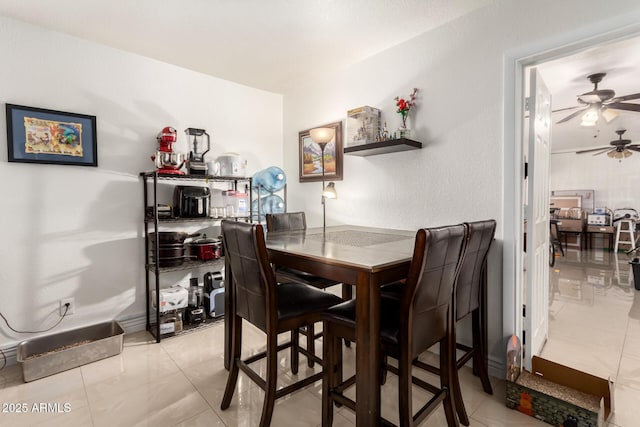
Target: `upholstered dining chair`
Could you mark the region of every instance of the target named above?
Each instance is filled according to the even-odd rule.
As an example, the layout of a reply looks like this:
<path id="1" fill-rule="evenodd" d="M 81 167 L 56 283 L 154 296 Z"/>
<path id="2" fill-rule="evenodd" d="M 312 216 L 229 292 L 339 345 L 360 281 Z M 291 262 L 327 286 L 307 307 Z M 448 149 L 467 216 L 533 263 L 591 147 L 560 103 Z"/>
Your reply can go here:
<path id="1" fill-rule="evenodd" d="M 469 421 L 464 404 L 458 377 L 458 370 L 464 366 L 469 360 L 473 359 L 473 371 L 475 375 L 479 376 L 484 390 L 487 394 L 494 394 L 488 375 L 487 356 L 485 345 L 487 332 L 486 327 L 487 306 L 486 295 L 486 259 L 495 234 L 496 224 L 494 219 L 465 223 L 468 230 L 468 240 L 465 254 L 455 286 L 455 320 L 453 334 L 455 340 L 457 322 L 472 315 L 472 343 L 470 347 L 461 343 L 456 343 L 456 349 L 462 352 L 460 356 L 456 358 L 456 368 L 454 374 L 453 391 L 459 419 L 462 424 L 469 425 Z M 388 297 L 400 297 L 402 289 L 397 283 L 382 287 L 382 294 Z M 438 375 L 439 368 L 417 359 L 413 365 Z"/>
<path id="2" fill-rule="evenodd" d="M 305 212 L 288 212 L 286 213 L 280 213 L 266 214 L 266 224 L 268 232 L 289 231 L 302 231 L 307 229 Z M 299 282 L 305 283 L 320 289 L 325 289 L 332 286 L 339 285 L 339 282 L 314 275 L 299 270 L 286 267 L 276 266 L 276 277 L 278 282 L 289 281 L 293 280 Z M 315 355 L 315 339 L 319 337 L 315 332 L 314 324 L 302 329 L 299 332 L 307 336 L 307 350 Z M 342 285 L 342 296 L 343 300 L 348 300 L 352 298 L 352 287 L 349 285 Z M 308 357 L 308 367 L 314 367 L 314 361 L 312 357 Z"/>
<path id="3" fill-rule="evenodd" d="M 453 334 L 454 312 L 452 304 L 454 287 L 466 246 L 467 227 L 463 224 L 438 228 L 421 229 L 417 231 L 413 255 L 407 277 L 403 284 L 400 297 L 382 295 L 380 306 L 380 338 L 382 355 L 398 359 L 398 368 L 388 368 L 399 376 L 398 394 L 400 426 L 416 426 L 442 403 L 444 407 L 448 427 L 459 426 L 452 391 L 452 383 L 455 369 L 454 360 L 455 343 Z M 355 402 L 345 396 L 343 391 L 355 382 L 355 377 L 342 380 L 341 355 L 341 338 L 356 339 L 356 325 L 355 318 L 357 295 L 356 299 L 342 303 L 327 310 L 325 314 L 324 329 L 323 359 L 325 364 L 322 395 L 323 426 L 332 426 L 334 403 L 355 409 Z M 439 344 L 440 354 L 439 386 L 435 386 L 411 375 L 412 364 L 420 354 L 435 344 Z M 412 382 L 435 395 L 413 416 L 412 407 Z M 382 419 L 383 423 L 393 425 L 388 420 Z"/>
<path id="4" fill-rule="evenodd" d="M 261 427 L 270 425 L 276 399 L 288 394 L 319 380 L 323 376 L 320 372 L 280 389 L 276 390 L 277 368 L 277 352 L 291 346 L 292 354 L 303 351 L 290 343 L 278 345 L 277 338 L 280 333 L 292 331 L 319 321 L 322 312 L 329 307 L 342 301 L 339 297 L 306 284 L 292 281 L 278 284 L 268 258 L 263 228 L 260 224 L 254 224 L 236 221 L 223 220 L 221 228 L 226 260 L 231 271 L 233 288 L 230 313 L 232 325 L 231 348 L 231 365 L 221 406 L 222 410 L 228 409 L 231 402 L 240 369 L 265 391 L 265 397 L 260 423 Z M 266 351 L 254 355 L 245 360 L 241 360 L 242 340 L 242 320 L 248 321 L 266 334 Z M 266 357 L 266 379 L 264 379 L 248 365 L 254 362 Z"/>

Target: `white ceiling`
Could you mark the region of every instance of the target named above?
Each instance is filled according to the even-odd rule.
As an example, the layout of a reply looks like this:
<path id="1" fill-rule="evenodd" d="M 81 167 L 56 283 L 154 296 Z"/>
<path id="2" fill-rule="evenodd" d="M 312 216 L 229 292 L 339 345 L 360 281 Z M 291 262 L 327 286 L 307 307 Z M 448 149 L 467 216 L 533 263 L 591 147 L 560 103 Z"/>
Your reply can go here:
<path id="1" fill-rule="evenodd" d="M 607 73 L 602 82 L 598 84 L 598 89 L 611 89 L 619 96 L 640 93 L 640 36 L 631 39 L 595 46 L 577 54 L 558 59 L 536 66 L 552 94 L 552 108 L 555 110 L 579 105 L 576 96 L 593 90 L 593 85 L 586 77 L 592 74 L 603 72 Z M 587 148 L 606 147 L 610 141 L 619 138 L 615 131 L 619 129 L 627 129 L 623 138 L 631 140 L 635 143 L 640 143 L 640 113 L 616 110 L 620 114 L 608 124 L 601 119 L 596 127 L 580 127 L 580 116 L 560 124 L 554 124 L 576 110 L 553 113 L 552 142 L 552 152 L 559 152 Z M 639 99 L 626 102 L 639 103 Z"/>
<path id="2" fill-rule="evenodd" d="M 478 9 L 493 4 L 496 0 L 173 0 L 0 0 L 0 14 L 51 29 L 253 87 L 283 94 L 290 84 L 345 67 Z M 553 109 L 577 106 L 576 96 L 594 88 L 585 76 L 601 71 L 608 74 L 598 88 L 615 90 L 617 96 L 640 92 L 640 39 L 597 47 L 537 66 L 552 93 Z M 620 112 L 620 116 L 607 125 L 599 124 L 597 129 L 579 127 L 579 117 L 553 128 L 553 152 L 603 146 L 616 137 L 615 130 L 621 128 L 629 129 L 624 137 L 640 142 L 640 113 Z M 572 112 L 553 113 L 554 122 Z"/>
<path id="3" fill-rule="evenodd" d="M 0 14 L 146 56 L 249 86 L 282 93 L 290 83 L 317 74 L 348 66 L 479 8 L 492 4 L 495 0 L 180 0 L 0 0 Z"/>

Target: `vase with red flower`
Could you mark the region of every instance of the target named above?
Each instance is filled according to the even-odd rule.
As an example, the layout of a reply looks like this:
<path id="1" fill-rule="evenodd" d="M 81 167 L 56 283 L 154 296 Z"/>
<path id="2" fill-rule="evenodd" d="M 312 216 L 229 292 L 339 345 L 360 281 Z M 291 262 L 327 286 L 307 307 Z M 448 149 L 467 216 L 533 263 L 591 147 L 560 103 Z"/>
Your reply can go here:
<path id="1" fill-rule="evenodd" d="M 414 88 L 410 95 L 408 99 L 397 97 L 394 98 L 396 102 L 397 112 L 401 115 L 401 119 L 402 123 L 397 132 L 396 135 L 397 138 L 409 138 L 411 134 L 411 130 L 407 126 L 407 119 L 410 111 L 415 104 L 416 96 L 418 89 Z"/>

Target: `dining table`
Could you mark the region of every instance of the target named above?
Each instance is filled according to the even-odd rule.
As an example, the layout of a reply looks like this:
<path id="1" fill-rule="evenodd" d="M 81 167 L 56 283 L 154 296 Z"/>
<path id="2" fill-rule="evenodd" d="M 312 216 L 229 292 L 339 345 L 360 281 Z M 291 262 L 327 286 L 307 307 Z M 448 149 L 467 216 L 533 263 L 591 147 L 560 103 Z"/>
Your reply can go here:
<path id="1" fill-rule="evenodd" d="M 266 244 L 271 264 L 293 268 L 355 287 L 356 305 L 356 425 L 362 427 L 380 425 L 380 403 L 381 399 L 379 370 L 380 357 L 380 289 L 382 285 L 406 278 L 414 249 L 415 231 L 348 225 L 338 225 L 324 228 L 311 228 L 301 231 L 282 231 L 266 233 Z M 224 365 L 229 370 L 230 362 L 231 313 L 232 307 L 232 272 L 226 268 L 225 297 L 226 304 Z"/>

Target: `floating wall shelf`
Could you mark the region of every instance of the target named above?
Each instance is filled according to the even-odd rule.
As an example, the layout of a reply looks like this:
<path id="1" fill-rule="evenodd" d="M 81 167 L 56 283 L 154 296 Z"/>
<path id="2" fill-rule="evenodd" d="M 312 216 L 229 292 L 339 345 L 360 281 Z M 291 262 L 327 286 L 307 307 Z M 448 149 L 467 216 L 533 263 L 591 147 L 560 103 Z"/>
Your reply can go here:
<path id="1" fill-rule="evenodd" d="M 344 154 L 360 156 L 368 156 L 403 151 L 421 149 L 423 144 L 420 142 L 404 138 L 396 139 L 370 143 L 354 146 L 344 148 Z"/>

